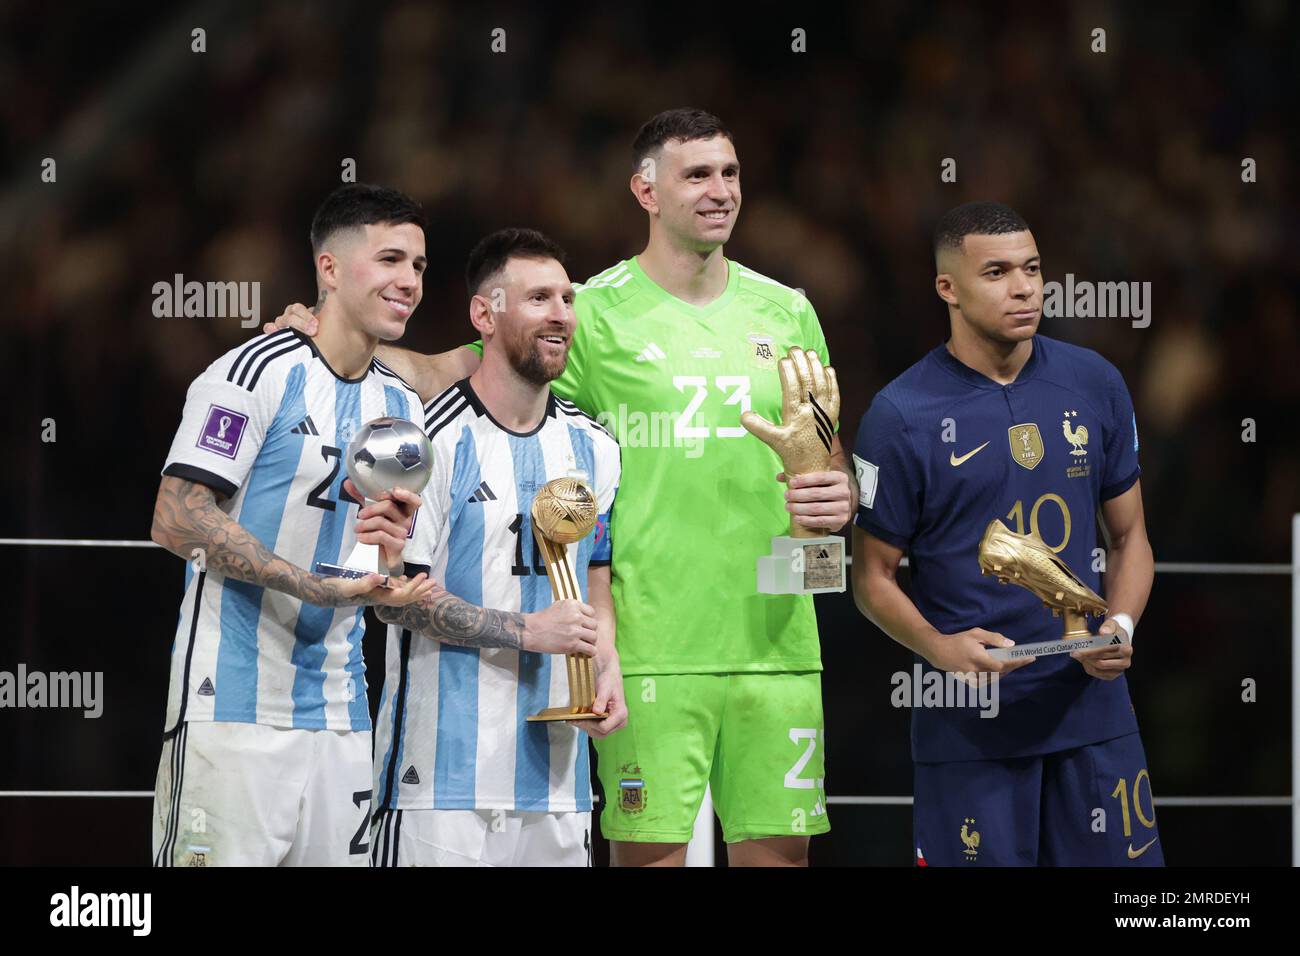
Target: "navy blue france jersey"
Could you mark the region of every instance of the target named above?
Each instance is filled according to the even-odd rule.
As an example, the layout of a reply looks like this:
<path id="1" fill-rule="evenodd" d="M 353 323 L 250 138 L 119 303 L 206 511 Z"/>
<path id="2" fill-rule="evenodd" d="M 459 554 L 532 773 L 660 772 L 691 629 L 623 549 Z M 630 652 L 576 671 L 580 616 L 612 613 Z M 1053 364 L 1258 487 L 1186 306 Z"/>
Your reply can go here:
<path id="1" fill-rule="evenodd" d="M 1064 627 L 1029 590 L 981 574 L 976 555 L 981 537 L 990 520 L 998 517 L 1015 533 L 1035 531 L 1089 587 L 1101 594 L 1100 575 L 1094 569 L 1098 504 L 1128 491 L 1140 477 L 1136 423 L 1131 400 L 1119 371 L 1095 352 L 1037 334 L 1029 360 L 1013 383 L 1004 387 L 963 364 L 940 345 L 877 394 L 859 429 L 854 456 L 861 493 L 855 524 L 868 533 L 904 550 L 910 559 L 911 598 L 923 616 L 943 634 L 978 627 L 1001 633 L 1019 644 L 1060 638 Z M 1137 725 L 1124 676 L 1110 682 L 1092 678 L 1069 654 L 1042 658 L 1001 678 L 998 716 L 981 718 L 979 708 L 914 708 L 912 727 L 913 760 L 921 762 L 1001 759 L 1055 752 L 1136 732 Z M 1101 620 L 1088 620 L 1094 633 Z"/>

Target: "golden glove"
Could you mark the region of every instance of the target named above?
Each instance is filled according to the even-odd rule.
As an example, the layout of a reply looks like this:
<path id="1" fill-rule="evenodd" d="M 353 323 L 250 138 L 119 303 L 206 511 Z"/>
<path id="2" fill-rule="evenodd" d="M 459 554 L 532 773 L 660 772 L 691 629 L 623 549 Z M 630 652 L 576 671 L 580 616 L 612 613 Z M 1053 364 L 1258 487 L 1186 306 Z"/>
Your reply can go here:
<path id="1" fill-rule="evenodd" d="M 829 469 L 830 451 L 840 408 L 840 394 L 834 369 L 823 366 L 817 354 L 792 346 L 787 357 L 780 360 L 779 371 L 782 388 L 782 412 L 780 425 L 773 424 L 751 410 L 741 414 L 741 423 L 749 432 L 770 446 L 782 460 L 787 478 Z"/>

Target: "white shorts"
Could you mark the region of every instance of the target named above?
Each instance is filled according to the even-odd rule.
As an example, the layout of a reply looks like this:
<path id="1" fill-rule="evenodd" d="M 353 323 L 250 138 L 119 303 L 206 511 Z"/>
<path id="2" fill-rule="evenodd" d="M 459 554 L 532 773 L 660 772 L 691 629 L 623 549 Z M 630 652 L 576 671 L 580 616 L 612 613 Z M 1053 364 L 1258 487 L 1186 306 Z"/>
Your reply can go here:
<path id="1" fill-rule="evenodd" d="M 537 867 L 568 866 L 585 867 L 591 865 L 591 812 L 524 812 L 504 810 L 379 810 L 371 837 L 371 863 L 376 867 L 417 866 Z"/>
<path id="2" fill-rule="evenodd" d="M 368 862 L 368 827 L 371 802 L 371 732 L 288 729 L 237 722 L 185 721 L 164 744 L 155 788 L 152 839 L 155 866 L 366 866 Z"/>

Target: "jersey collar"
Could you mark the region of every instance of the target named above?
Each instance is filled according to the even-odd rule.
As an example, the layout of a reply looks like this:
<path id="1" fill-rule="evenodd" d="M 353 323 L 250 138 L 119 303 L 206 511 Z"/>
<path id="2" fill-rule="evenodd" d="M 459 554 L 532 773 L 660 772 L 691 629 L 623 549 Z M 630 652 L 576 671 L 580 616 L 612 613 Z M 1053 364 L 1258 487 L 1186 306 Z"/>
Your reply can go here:
<path id="1" fill-rule="evenodd" d="M 933 350 L 931 354 L 939 365 L 959 379 L 974 387 L 985 389 L 997 389 L 1008 387 L 991 379 L 966 365 L 949 352 L 945 342 Z M 1035 335 L 1029 359 L 1010 385 L 1022 385 L 1036 376 L 1041 362 L 1042 341 L 1040 336 Z"/>
<path id="2" fill-rule="evenodd" d="M 509 429 L 496 420 L 488 410 L 466 378 L 457 382 L 455 386 L 467 400 L 478 416 L 485 417 L 500 430 L 515 437 L 530 437 L 537 434 L 544 426 L 547 420 L 557 417 L 555 393 L 548 391 L 548 395 L 545 412 L 538 425 L 528 432 L 520 432 Z"/>
<path id="3" fill-rule="evenodd" d="M 693 305 L 672 295 L 657 284 L 645 274 L 635 256 L 627 260 L 629 270 L 636 278 L 638 284 L 654 298 L 682 313 L 697 318 L 704 318 L 725 308 L 734 298 L 739 286 L 739 272 L 735 261 L 724 259 L 728 269 L 728 282 L 722 294 L 712 301 L 702 306 Z"/>

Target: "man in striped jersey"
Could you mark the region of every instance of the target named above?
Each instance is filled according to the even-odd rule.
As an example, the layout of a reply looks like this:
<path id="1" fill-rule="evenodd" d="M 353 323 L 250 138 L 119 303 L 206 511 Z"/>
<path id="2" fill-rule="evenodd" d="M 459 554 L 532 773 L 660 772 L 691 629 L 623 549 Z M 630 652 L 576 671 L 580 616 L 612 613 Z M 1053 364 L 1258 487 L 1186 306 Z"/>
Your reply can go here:
<path id="1" fill-rule="evenodd" d="M 371 856 L 377 865 L 588 865 L 590 858 L 591 789 L 587 734 L 605 738 L 626 722 L 610 585 L 610 517 L 620 476 L 618 443 L 602 426 L 548 389 L 565 367 L 574 327 L 573 292 L 557 244 L 533 230 L 507 229 L 488 236 L 471 253 L 467 268 L 471 321 L 482 336 L 485 354 L 478 370 L 433 399 L 425 409 L 436 465 L 407 562 L 407 573 L 427 572 L 441 584 L 420 603 L 378 611 L 391 624 L 375 751 L 377 821 Z M 596 529 L 567 549 L 584 600 L 555 601 L 533 535 L 530 511 L 534 495 L 547 481 L 580 472 L 596 493 L 599 515 Z M 566 666 L 556 655 L 568 652 L 594 656 L 598 721 L 529 723 L 528 714 L 570 702 Z"/>
<path id="2" fill-rule="evenodd" d="M 756 593 L 756 560 L 793 521 L 807 528 L 839 529 L 850 519 L 858 490 L 837 435 L 832 444 L 831 470 L 794 477 L 781 492 L 778 456 L 740 426 L 746 409 L 774 422 L 782 409 L 776 362 L 794 345 L 829 359 L 818 319 L 806 296 L 723 256 L 741 206 L 739 163 L 731 135 L 716 117 L 699 110 L 676 108 L 646 122 L 634 140 L 631 191 L 649 221 L 647 248 L 576 288 L 577 325 L 565 373 L 551 388 L 612 428 L 622 445 L 625 501 L 616 523 L 620 545 L 612 581 L 629 712 L 628 732 L 595 743 L 606 798 L 600 822 L 616 865 L 681 865 L 706 785 L 710 785 L 733 865 L 805 865 L 810 835 L 829 830 L 824 797 L 824 741 L 817 623 L 810 595 L 771 596 Z M 425 397 L 478 367 L 473 346 L 429 357 L 389 347 L 381 352 Z M 290 324 L 313 334 L 313 316 L 296 304 L 266 329 Z"/>
<path id="3" fill-rule="evenodd" d="M 341 563 L 358 541 L 380 545 L 389 568 L 398 570 L 419 497 L 401 490 L 352 514 L 360 499 L 341 477 L 341 453 L 362 423 L 383 415 L 414 418 L 420 399 L 408 385 L 372 357 L 379 340 L 397 340 L 420 300 L 425 263 L 422 209 L 394 190 L 351 184 L 332 193 L 318 209 L 310 231 L 320 293 L 320 334 L 313 340 L 287 330 L 229 351 L 193 382 L 165 467 L 153 518 L 152 539 L 187 561 L 185 591 L 173 648 L 165 734 L 155 793 L 153 843 L 155 865 L 366 865 L 371 737 L 361 641 L 363 604 L 400 604 L 420 599 L 433 585 L 420 576 L 383 589 L 379 574 L 353 580 L 320 577 L 307 571 L 315 561 Z"/>

